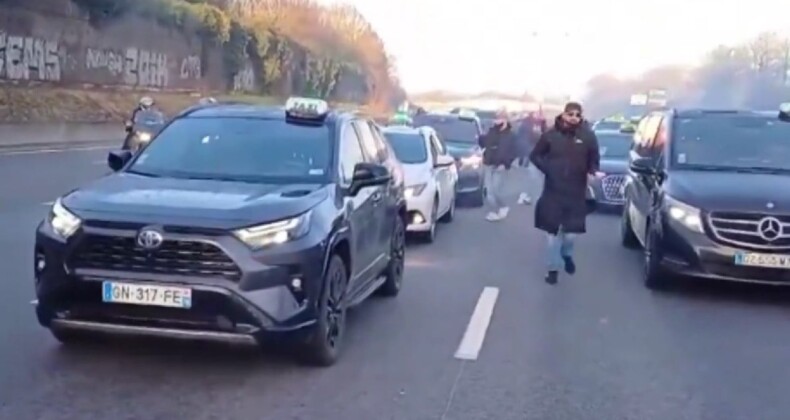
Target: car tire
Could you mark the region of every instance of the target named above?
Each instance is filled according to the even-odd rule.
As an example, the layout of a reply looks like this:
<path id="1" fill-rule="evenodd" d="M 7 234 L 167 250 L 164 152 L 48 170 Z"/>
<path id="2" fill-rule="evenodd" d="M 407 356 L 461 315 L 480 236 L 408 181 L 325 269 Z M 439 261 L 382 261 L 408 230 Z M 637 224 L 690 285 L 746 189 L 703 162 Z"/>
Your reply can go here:
<path id="1" fill-rule="evenodd" d="M 660 266 L 661 257 L 657 242 L 657 238 L 649 224 L 645 234 L 645 242 L 643 264 L 643 280 L 644 284 L 648 289 L 655 290 L 665 290 L 670 284 L 670 279 L 667 272 Z"/>
<path id="2" fill-rule="evenodd" d="M 428 231 L 419 233 L 423 242 L 427 243 L 431 243 L 435 242 L 436 237 L 437 233 L 438 217 L 438 196 L 434 200 L 432 207 L 430 219 L 430 227 Z"/>
<path id="3" fill-rule="evenodd" d="M 640 244 L 633 230 L 628 211 L 630 208 L 630 201 L 627 201 L 623 207 L 620 224 L 620 233 L 621 245 L 626 248 L 633 249 L 638 248 Z"/>
<path id="4" fill-rule="evenodd" d="M 319 298 L 316 323 L 313 327 L 301 352 L 302 361 L 310 366 L 327 367 L 333 365 L 337 360 L 341 349 L 346 327 L 346 306 L 345 297 L 348 280 L 348 271 L 340 255 L 334 254 L 331 258 L 325 276 L 325 281 Z"/>
<path id="5" fill-rule="evenodd" d="M 380 294 L 387 297 L 394 297 L 398 295 L 401 289 L 405 264 L 405 223 L 400 217 L 396 217 L 395 225 L 390 242 L 390 259 L 384 274 L 385 280 L 379 290 Z"/>
<path id="6" fill-rule="evenodd" d="M 453 221 L 454 219 L 456 207 L 456 203 L 457 199 L 456 195 L 454 194 L 451 201 L 450 206 L 447 212 L 441 217 L 440 222 L 445 223 L 449 223 Z"/>

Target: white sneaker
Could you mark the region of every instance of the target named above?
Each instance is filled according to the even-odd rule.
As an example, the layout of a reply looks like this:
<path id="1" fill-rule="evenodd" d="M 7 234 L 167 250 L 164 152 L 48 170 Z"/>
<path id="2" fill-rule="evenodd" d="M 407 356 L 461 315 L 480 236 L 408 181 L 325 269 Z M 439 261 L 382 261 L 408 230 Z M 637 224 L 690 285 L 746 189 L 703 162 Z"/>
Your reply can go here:
<path id="1" fill-rule="evenodd" d="M 527 193 L 521 193 L 519 196 L 518 200 L 518 204 L 529 205 L 532 203 L 531 199 Z"/>
<path id="2" fill-rule="evenodd" d="M 502 219 L 506 218 L 509 212 L 509 207 L 502 207 L 504 208 L 500 208 L 498 214 L 499 218 Z"/>
<path id="3" fill-rule="evenodd" d="M 491 222 L 498 221 L 502 219 L 501 214 L 501 210 L 500 213 L 495 212 L 491 212 L 486 215 L 486 220 Z"/>

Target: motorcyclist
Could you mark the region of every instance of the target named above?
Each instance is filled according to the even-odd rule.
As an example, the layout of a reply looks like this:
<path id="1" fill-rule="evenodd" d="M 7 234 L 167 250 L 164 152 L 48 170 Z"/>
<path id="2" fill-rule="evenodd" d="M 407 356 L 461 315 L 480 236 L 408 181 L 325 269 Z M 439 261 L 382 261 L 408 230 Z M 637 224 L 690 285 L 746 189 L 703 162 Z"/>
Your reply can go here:
<path id="1" fill-rule="evenodd" d="M 148 96 L 144 96 L 139 100 L 138 105 L 133 111 L 131 117 L 130 121 L 132 124 L 135 120 L 138 113 L 142 111 L 147 111 L 155 108 L 155 102 L 153 98 Z"/>

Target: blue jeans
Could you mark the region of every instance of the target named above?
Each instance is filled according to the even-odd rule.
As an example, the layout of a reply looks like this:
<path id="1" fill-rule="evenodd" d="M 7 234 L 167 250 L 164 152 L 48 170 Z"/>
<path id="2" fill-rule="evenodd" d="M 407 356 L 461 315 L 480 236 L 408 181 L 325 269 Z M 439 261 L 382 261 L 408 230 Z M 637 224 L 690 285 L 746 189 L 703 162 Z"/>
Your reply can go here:
<path id="1" fill-rule="evenodd" d="M 484 168 L 484 183 L 487 193 L 487 201 L 490 211 L 497 211 L 502 208 L 507 206 L 503 194 L 505 176 L 507 172 L 502 165 L 497 167 L 487 165 Z"/>
<path id="2" fill-rule="evenodd" d="M 564 267 L 564 257 L 573 257 L 574 245 L 576 234 L 563 232 L 561 227 L 556 235 L 547 234 L 547 258 L 549 271 L 561 271 Z"/>

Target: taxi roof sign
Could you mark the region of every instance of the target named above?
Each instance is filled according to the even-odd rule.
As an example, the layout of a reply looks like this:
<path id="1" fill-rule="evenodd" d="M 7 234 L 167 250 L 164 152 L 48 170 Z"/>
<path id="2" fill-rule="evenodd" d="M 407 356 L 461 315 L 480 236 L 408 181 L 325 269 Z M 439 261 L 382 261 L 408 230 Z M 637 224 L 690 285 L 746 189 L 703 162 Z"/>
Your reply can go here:
<path id="1" fill-rule="evenodd" d="M 784 102 L 786 103 L 781 103 L 779 108 L 780 112 L 788 114 L 790 114 L 790 102 Z"/>
<path id="2" fill-rule="evenodd" d="M 463 109 L 459 110 L 458 115 L 460 118 L 467 119 L 473 119 L 477 117 L 477 115 L 474 111 L 466 109 Z"/>
<path id="3" fill-rule="evenodd" d="M 325 100 L 300 97 L 291 97 L 286 101 L 285 110 L 288 116 L 296 118 L 311 119 L 322 119 L 329 111 L 329 105 Z"/>

